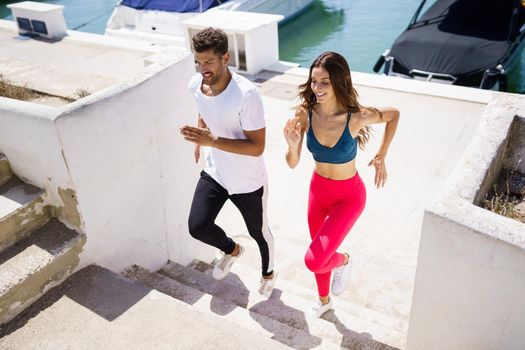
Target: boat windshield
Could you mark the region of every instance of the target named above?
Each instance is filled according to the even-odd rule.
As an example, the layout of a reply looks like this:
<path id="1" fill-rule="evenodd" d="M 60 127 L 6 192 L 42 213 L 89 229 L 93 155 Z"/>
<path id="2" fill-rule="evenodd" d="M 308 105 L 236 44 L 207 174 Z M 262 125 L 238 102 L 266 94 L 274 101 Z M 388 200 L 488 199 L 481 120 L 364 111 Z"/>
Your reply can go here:
<path id="1" fill-rule="evenodd" d="M 501 41 L 509 39 L 509 30 L 513 29 L 511 24 L 515 7 L 521 13 L 518 17 L 518 22 L 523 22 L 523 14 L 524 10 L 521 5 L 521 1 L 511 0 L 435 0 L 433 1 L 423 1 L 415 15 L 409 27 L 412 28 L 433 24 L 438 24 L 439 31 L 465 36 L 483 38 L 489 40 Z"/>

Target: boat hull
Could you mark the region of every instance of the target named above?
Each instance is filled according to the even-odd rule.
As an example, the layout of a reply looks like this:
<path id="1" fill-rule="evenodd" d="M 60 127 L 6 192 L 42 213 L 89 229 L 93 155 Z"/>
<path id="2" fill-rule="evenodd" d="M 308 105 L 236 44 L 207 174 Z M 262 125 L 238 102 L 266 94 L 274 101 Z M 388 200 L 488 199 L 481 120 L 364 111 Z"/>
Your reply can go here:
<path id="1" fill-rule="evenodd" d="M 105 31 L 106 35 L 122 38 L 145 41 L 155 45 L 172 45 L 186 48 L 185 37 L 185 29 L 181 22 L 200 14 L 196 12 L 183 13 L 154 10 L 139 10 L 129 7 L 121 5 L 117 5 L 109 19 Z M 213 11 L 217 9 L 229 11 L 238 11 L 264 13 L 281 15 L 285 17 L 280 24 L 296 16 L 307 8 L 315 0 L 231 0 L 207 11 Z"/>

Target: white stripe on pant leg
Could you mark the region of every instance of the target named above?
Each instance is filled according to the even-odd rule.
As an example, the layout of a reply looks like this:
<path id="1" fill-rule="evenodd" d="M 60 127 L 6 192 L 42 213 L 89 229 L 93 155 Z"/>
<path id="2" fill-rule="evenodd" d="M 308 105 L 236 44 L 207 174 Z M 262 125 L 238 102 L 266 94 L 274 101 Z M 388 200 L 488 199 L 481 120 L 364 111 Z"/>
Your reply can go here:
<path id="1" fill-rule="evenodd" d="M 274 240 L 268 224 L 267 215 L 268 188 L 268 183 L 265 183 L 263 190 L 262 207 L 263 205 L 263 214 L 262 212 L 263 217 L 262 230 L 263 236 L 268 246 L 269 255 L 268 268 L 268 272 L 273 271 L 274 265 L 273 267 L 274 261 Z"/>

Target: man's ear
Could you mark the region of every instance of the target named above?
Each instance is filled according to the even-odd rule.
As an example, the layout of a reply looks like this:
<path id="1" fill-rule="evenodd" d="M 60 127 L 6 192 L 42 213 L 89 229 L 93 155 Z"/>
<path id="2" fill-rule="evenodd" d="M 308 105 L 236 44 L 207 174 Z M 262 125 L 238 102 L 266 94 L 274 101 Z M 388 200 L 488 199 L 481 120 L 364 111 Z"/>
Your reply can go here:
<path id="1" fill-rule="evenodd" d="M 226 52 L 222 57 L 223 63 L 226 65 L 228 65 L 230 61 L 230 56 L 229 52 Z"/>

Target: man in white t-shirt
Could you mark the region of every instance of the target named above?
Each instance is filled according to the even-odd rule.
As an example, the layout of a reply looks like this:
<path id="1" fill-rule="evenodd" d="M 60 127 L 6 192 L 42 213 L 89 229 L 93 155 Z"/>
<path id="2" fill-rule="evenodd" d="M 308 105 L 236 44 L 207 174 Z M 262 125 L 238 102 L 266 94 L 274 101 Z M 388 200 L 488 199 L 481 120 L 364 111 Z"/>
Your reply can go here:
<path id="1" fill-rule="evenodd" d="M 231 200 L 241 213 L 251 236 L 257 242 L 261 256 L 262 274 L 259 292 L 267 297 L 271 294 L 277 275 L 273 270 L 273 237 L 268 226 L 266 216 L 267 192 L 267 174 L 262 154 L 265 147 L 265 121 L 262 100 L 255 86 L 247 79 L 229 70 L 228 36 L 220 29 L 207 28 L 194 35 L 192 42 L 196 65 L 199 72 L 189 81 L 189 89 L 197 103 L 199 113 L 197 127 L 183 125 L 181 132 L 185 139 L 195 144 L 195 159 L 197 163 L 200 156 L 200 147 L 204 145 L 205 165 L 195 191 L 188 221 L 191 236 L 222 251 L 223 257 L 214 265 L 213 278 L 222 279 L 228 274 L 233 263 L 246 249 L 232 240 L 215 222 L 216 217 L 227 200 Z"/>

